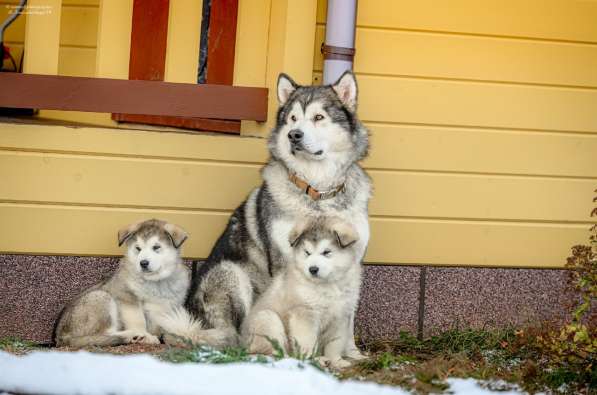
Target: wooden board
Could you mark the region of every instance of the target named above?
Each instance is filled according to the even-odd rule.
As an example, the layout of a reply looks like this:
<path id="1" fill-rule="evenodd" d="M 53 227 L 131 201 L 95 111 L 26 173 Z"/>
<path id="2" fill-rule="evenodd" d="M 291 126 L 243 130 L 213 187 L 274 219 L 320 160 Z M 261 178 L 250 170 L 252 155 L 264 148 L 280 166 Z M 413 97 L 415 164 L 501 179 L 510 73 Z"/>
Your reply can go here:
<path id="1" fill-rule="evenodd" d="M 212 0 L 211 5 L 208 41 L 207 65 L 206 82 L 210 84 L 215 84 L 232 85 L 233 81 L 235 50 L 238 4 L 238 0 Z"/>
<path id="2" fill-rule="evenodd" d="M 505 38 L 493 38 L 429 32 L 420 32 L 358 28 L 356 34 L 356 44 L 355 71 L 364 74 L 376 74 L 430 78 L 475 80 L 568 86 L 597 87 L 597 45 L 583 45 L 559 42 L 516 40 Z M 325 26 L 318 26 L 314 49 L 314 70 L 322 71 L 323 59 L 320 49 L 325 37 Z"/>
<path id="3" fill-rule="evenodd" d="M 98 19 L 98 7 L 94 6 L 66 6 L 63 0 L 63 6 L 61 20 L 60 42 L 61 46 L 67 46 L 93 48 L 97 47 Z"/>
<path id="4" fill-rule="evenodd" d="M 129 68 L 129 80 L 139 80 L 162 81 L 164 77 L 167 36 L 168 22 L 169 0 L 156 0 L 148 2 L 141 0 L 134 0 Z"/>
<path id="5" fill-rule="evenodd" d="M 466 221 L 418 221 L 399 219 L 375 219 L 371 220 L 372 238 L 365 261 L 372 263 L 395 264 L 424 264 L 447 265 L 552 268 L 563 267 L 571 246 L 586 241 L 588 234 L 585 226 L 539 224 L 485 223 Z M 116 232 L 122 225 L 146 218 L 161 218 L 181 225 L 191 234 L 183 250 L 184 257 L 205 258 L 228 220 L 229 212 L 158 210 L 141 210 L 104 207 L 77 207 L 57 205 L 40 205 L 0 203 L 0 216 L 4 225 L 0 230 L 0 253 L 60 254 L 75 255 L 120 255 L 123 251 L 117 247 Z"/>
<path id="6" fill-rule="evenodd" d="M 371 125 L 371 155 L 364 163 L 368 169 L 386 169 L 450 173 L 518 175 L 593 179 L 597 178 L 597 168 L 594 164 L 597 150 L 597 136 L 562 133 L 548 133 L 399 125 Z M 205 135 L 195 136 L 185 134 L 142 131 L 121 131 L 88 127 L 77 129 L 59 126 L 34 126 L 15 124 L 3 124 L 0 128 L 0 147 L 13 150 L 95 154 L 99 155 L 220 161 L 259 164 L 268 159 L 265 139 Z"/>
<path id="7" fill-rule="evenodd" d="M 595 161 L 597 154 L 597 135 L 591 134 L 528 132 L 516 130 L 500 130 L 452 127 L 381 124 L 369 124 L 371 147 L 370 156 L 364 163 L 366 167 L 378 169 L 390 169 L 419 170 L 437 172 L 459 172 L 479 174 L 510 174 L 567 177 L 585 177 L 595 179 L 597 172 Z"/>
<path id="8" fill-rule="evenodd" d="M 245 198 L 252 189 L 260 184 L 259 165 L 164 159 L 120 158 L 86 155 L 31 153 L 15 151 L 0 151 L 0 201 L 53 202 L 73 204 L 118 206 L 123 207 L 232 210 Z M 369 171 L 376 189 L 370 205 L 370 214 L 374 216 L 507 221 L 524 221 L 589 223 L 595 181 L 516 176 L 443 174 L 409 171 Z"/>
<path id="9" fill-rule="evenodd" d="M 235 163 L 262 164 L 267 158 L 265 140 L 256 138 L 233 137 L 224 135 L 195 135 L 184 133 L 168 133 L 147 131 L 123 130 L 89 127 L 75 128 L 53 125 L 6 124 L 0 124 L 0 147 L 23 151 L 95 154 L 109 156 L 124 157 L 213 161 L 225 161 Z"/>
<path id="10" fill-rule="evenodd" d="M 267 119 L 267 89 L 203 84 L 184 84 L 153 81 L 131 81 L 111 79 L 36 75 L 20 75 L 13 73 L 1 73 L 0 84 L 4 87 L 0 93 L 0 106 L 15 108 L 31 108 L 99 112 L 112 112 L 138 114 L 210 118 L 238 120 L 245 119 L 263 121 Z"/>
<path id="11" fill-rule="evenodd" d="M 95 48 L 75 47 L 71 47 L 61 46 L 59 50 L 58 69 L 58 75 L 78 77 L 95 77 L 96 56 L 97 52 Z"/>
<path id="12" fill-rule="evenodd" d="M 557 88 L 476 82 L 445 81 L 395 77 L 360 75 L 358 79 L 360 90 L 359 109 L 361 120 L 382 123 L 405 123 L 433 125 L 460 126 L 553 131 L 564 131 L 597 133 L 597 118 L 594 113 L 597 106 L 597 90 Z"/>
<path id="13" fill-rule="evenodd" d="M 461 34 L 471 34 L 534 39 L 571 41 L 597 43 L 597 26 L 594 22 L 597 17 L 597 2 L 582 0 L 456 0 L 439 2 L 435 0 L 367 0 L 358 3 L 357 25 L 389 29 L 440 31 Z M 326 11 L 326 1 L 319 0 L 317 18 L 318 23 L 325 23 Z"/>

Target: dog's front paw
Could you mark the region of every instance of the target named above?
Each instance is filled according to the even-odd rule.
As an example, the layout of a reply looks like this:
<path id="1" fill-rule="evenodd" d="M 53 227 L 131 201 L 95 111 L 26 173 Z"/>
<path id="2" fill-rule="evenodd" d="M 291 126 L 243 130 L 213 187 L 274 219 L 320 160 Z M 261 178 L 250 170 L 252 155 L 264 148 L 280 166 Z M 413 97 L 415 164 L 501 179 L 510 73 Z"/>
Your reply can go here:
<path id="1" fill-rule="evenodd" d="M 150 344 L 160 344 L 160 341 L 158 337 L 150 334 L 148 333 L 139 333 L 141 334 L 136 334 L 131 337 L 130 343 L 137 344 L 137 343 Z"/>
<path id="2" fill-rule="evenodd" d="M 143 343 L 148 344 L 161 344 L 159 337 L 149 334 L 145 336 L 145 341 L 144 339 Z"/>
<path id="3" fill-rule="evenodd" d="M 315 360 L 321 367 L 329 367 L 331 363 L 330 359 L 326 357 L 322 356 L 318 356 L 320 357 L 316 357 Z"/>
<path id="4" fill-rule="evenodd" d="M 348 367 L 352 364 L 348 361 L 344 359 L 340 358 L 333 360 L 330 361 L 330 366 L 334 369 L 343 369 Z"/>
<path id="5" fill-rule="evenodd" d="M 319 356 L 321 357 L 316 358 L 316 361 L 321 365 L 319 366 L 330 368 L 336 370 L 337 370 L 349 367 L 351 364 L 350 362 L 341 358 L 333 358 L 333 359 L 323 356 Z"/>
<path id="6" fill-rule="evenodd" d="M 165 344 L 172 347 L 189 348 L 191 348 L 192 345 L 190 341 L 184 338 L 169 333 L 165 333 L 162 337 Z"/>
<path id="7" fill-rule="evenodd" d="M 357 349 L 351 349 L 346 353 L 346 357 L 352 360 L 357 361 L 366 359 L 369 357 L 362 353 Z"/>

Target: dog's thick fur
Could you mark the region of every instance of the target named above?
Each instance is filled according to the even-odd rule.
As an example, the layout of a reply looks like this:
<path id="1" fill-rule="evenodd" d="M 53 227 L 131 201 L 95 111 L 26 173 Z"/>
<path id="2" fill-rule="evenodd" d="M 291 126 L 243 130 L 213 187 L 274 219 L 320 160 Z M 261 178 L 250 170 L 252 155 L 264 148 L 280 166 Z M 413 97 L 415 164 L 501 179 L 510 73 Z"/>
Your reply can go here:
<path id="1" fill-rule="evenodd" d="M 276 125 L 269 138 L 270 159 L 262 170 L 263 184 L 252 192 L 245 201 L 233 213 L 225 230 L 216 243 L 206 262 L 199 265 L 189 295 L 188 308 L 205 323 L 206 330 L 174 333 L 193 341 L 218 347 L 238 344 L 238 332 L 252 305 L 271 283 L 273 276 L 292 259 L 292 250 L 288 242 L 289 233 L 301 217 L 335 216 L 351 224 L 357 231 L 358 241 L 355 245 L 355 261 L 360 262 L 365 252 L 369 237 L 367 206 L 371 193 L 370 179 L 357 163 L 368 154 L 368 133 L 357 117 L 357 85 L 353 74 L 347 71 L 335 84 L 327 86 L 299 86 L 283 73 L 278 80 L 278 97 L 280 105 Z M 344 184 L 344 190 L 332 198 L 321 200 L 314 200 L 288 179 L 293 173 L 319 191 L 328 191 Z M 352 341 L 352 352 L 359 354 Z M 302 135 L 296 138 L 297 130 Z"/>
<path id="2" fill-rule="evenodd" d="M 275 342 L 288 354 L 315 356 L 322 355 L 334 367 L 346 367 L 351 363 L 344 359 L 350 350 L 350 321 L 357 305 L 360 286 L 361 268 L 355 255 L 354 245 L 359 237 L 352 225 L 330 218 L 310 222 L 300 221 L 290 234 L 289 243 L 293 248 L 294 259 L 274 279 L 271 285 L 255 304 L 243 324 L 241 332 L 243 345 L 252 353 L 273 354 Z"/>
<path id="3" fill-rule="evenodd" d="M 172 320 L 178 310 L 182 309 L 190 284 L 190 270 L 183 264 L 180 254 L 180 247 L 187 237 L 186 232 L 178 226 L 158 220 L 150 220 L 130 225 L 118 232 L 119 245 L 126 244 L 127 251 L 115 273 L 105 281 L 85 291 L 65 307 L 57 323 L 55 335 L 55 345 L 77 347 L 115 345 L 131 343 L 141 343 L 160 344 L 158 336 L 162 334 L 160 319 L 167 316 Z"/>

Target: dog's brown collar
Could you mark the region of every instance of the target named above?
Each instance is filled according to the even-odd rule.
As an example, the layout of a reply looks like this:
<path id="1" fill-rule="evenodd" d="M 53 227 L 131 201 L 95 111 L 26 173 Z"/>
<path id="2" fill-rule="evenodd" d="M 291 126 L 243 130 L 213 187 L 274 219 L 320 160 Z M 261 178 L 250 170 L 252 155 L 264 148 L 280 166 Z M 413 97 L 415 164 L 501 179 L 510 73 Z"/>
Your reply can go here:
<path id="1" fill-rule="evenodd" d="M 314 200 L 323 200 L 335 197 L 337 195 L 345 190 L 345 185 L 344 183 L 330 190 L 326 191 L 319 191 L 311 186 L 307 182 L 300 178 L 295 174 L 289 174 L 289 180 L 293 183 L 302 191 Z"/>

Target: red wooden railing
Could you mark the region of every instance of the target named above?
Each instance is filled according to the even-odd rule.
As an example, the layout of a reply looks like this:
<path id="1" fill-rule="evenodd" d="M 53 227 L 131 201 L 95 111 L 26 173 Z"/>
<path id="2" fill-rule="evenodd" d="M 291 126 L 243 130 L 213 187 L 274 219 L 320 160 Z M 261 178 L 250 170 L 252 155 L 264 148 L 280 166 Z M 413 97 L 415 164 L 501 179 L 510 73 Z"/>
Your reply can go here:
<path id="1" fill-rule="evenodd" d="M 168 21 L 169 0 L 154 0 L 149 2 L 141 0 L 134 0 L 133 12 L 129 74 L 129 80 L 144 80 L 163 81 L 165 70 Z M 238 0 L 212 0 L 209 24 L 207 66 L 207 76 L 206 83 L 213 84 L 232 85 L 233 79 Z M 192 129 L 236 133 L 240 133 L 240 120 L 234 120 L 195 118 L 184 118 L 168 116 L 142 115 L 116 113 L 111 116 L 115 121 L 162 125 Z"/>

